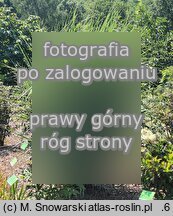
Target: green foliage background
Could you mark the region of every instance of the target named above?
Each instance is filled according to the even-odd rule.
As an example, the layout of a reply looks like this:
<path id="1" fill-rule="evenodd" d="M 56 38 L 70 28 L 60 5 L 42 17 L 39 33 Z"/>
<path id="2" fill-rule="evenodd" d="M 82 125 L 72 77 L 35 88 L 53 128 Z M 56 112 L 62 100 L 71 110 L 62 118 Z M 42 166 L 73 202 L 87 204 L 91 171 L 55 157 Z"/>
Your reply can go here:
<path id="1" fill-rule="evenodd" d="M 142 126 L 141 164 L 143 188 L 149 190 L 156 191 L 156 199 L 173 199 L 173 191 L 172 187 L 173 183 L 173 7 L 172 0 L 155 0 L 153 1 L 145 0 L 68 0 L 0 0 L 0 82 L 11 87 L 0 86 L 0 90 L 4 93 L 0 95 L 0 110 L 1 114 L 0 123 L 6 126 L 0 127 L 1 135 L 10 132 L 8 125 L 9 119 L 23 122 L 23 132 L 22 136 L 29 133 L 29 115 L 31 112 L 31 97 L 32 89 L 30 83 L 26 83 L 21 87 L 14 86 L 16 83 L 16 69 L 20 67 L 30 67 L 32 50 L 31 43 L 31 33 L 34 31 L 61 31 L 90 32 L 97 31 L 101 32 L 136 31 L 141 33 L 142 41 L 142 62 L 150 66 L 158 67 L 159 77 L 157 84 L 149 83 L 141 83 L 142 94 L 141 98 L 142 102 L 141 110 L 146 116 Z M 70 185 L 32 185 L 30 181 L 31 177 L 24 173 L 23 178 L 28 180 L 27 188 L 32 188 L 30 198 L 35 197 L 38 199 L 58 199 L 62 198 L 69 199 L 73 196 L 77 196 L 84 191 L 84 186 Z M 5 111 L 9 115 L 4 115 Z M 13 105 L 18 103 L 18 106 Z M 31 169 L 28 169 L 29 174 Z"/>

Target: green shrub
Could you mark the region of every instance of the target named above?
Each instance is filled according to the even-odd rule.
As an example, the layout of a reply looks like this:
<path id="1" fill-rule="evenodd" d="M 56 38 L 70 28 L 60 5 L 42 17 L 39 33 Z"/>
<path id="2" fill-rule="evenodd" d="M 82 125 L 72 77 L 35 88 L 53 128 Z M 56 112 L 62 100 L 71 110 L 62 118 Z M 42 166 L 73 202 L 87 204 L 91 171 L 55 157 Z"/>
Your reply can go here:
<path id="1" fill-rule="evenodd" d="M 74 13 L 76 13 L 76 22 L 80 22 L 84 17 L 85 19 L 85 10 L 83 6 L 83 0 L 36 0 L 38 1 L 32 0 L 11 0 L 12 3 L 18 14 L 22 19 L 26 19 L 29 15 L 33 15 L 38 16 L 41 18 L 41 25 L 45 27 L 49 31 L 58 31 L 62 29 L 64 25 L 72 19 Z"/>
<path id="2" fill-rule="evenodd" d="M 61 184 L 57 185 L 48 185 L 42 184 L 44 185 L 31 185 L 30 188 L 31 188 L 33 192 L 31 195 L 31 196 L 36 198 L 38 200 L 42 199 L 47 200 L 52 200 L 67 199 L 76 198 L 84 194 L 84 189 L 85 191 L 84 185 L 67 184 L 65 185 Z"/>
<path id="3" fill-rule="evenodd" d="M 170 67 L 162 71 L 162 78 L 159 84 L 155 88 L 149 89 L 143 89 L 142 98 L 142 109 L 145 115 L 145 120 L 143 126 L 145 128 L 145 134 L 143 133 L 144 129 L 142 131 L 142 182 L 145 188 L 157 191 L 157 198 L 163 198 L 168 199 L 173 198 L 173 190 L 172 186 L 173 178 L 173 90 L 173 67 Z M 152 136 L 155 135 L 155 137 Z"/>
<path id="4" fill-rule="evenodd" d="M 11 68 L 27 67 L 29 59 L 31 59 L 32 53 L 31 47 L 26 44 L 32 44 L 31 37 L 31 33 L 34 31 L 40 31 L 39 22 L 39 21 L 38 17 L 30 16 L 28 19 L 24 20 L 20 20 L 15 13 L 13 13 L 11 8 L 4 7 L 0 7 L 0 54 L 1 52 L 0 59 L 0 81 L 3 81 L 5 85 L 12 85 L 16 84 L 16 71 Z M 27 52 L 28 59 L 25 58 Z"/>
<path id="5" fill-rule="evenodd" d="M 9 126 L 10 110 L 8 98 L 9 98 L 11 88 L 10 87 L 6 87 L 1 84 L 3 83 L 0 83 L 0 146 L 2 146 L 4 145 L 4 141 L 7 134 L 9 134 Z"/>

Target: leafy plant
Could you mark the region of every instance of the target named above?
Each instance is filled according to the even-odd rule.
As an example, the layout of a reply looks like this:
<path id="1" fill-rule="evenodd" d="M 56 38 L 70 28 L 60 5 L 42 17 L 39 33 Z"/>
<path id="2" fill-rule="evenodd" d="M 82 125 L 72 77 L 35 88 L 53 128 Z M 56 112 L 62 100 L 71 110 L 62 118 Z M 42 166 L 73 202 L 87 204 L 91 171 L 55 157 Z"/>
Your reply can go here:
<path id="1" fill-rule="evenodd" d="M 38 200 L 42 199 L 47 200 L 52 200 L 65 199 L 69 199 L 78 197 L 84 194 L 85 187 L 83 186 L 85 185 L 72 185 L 68 184 L 64 185 L 58 184 L 60 185 L 54 185 L 50 184 L 52 185 L 34 185 L 30 186 L 33 192 L 32 192 L 31 196 L 33 196 Z"/>
<path id="2" fill-rule="evenodd" d="M 173 194 L 172 184 L 173 180 L 173 91 L 172 93 L 173 85 L 173 66 L 162 71 L 162 77 L 159 84 L 151 90 L 143 91 L 142 98 L 142 103 L 143 111 L 145 114 L 145 121 L 143 127 L 150 129 L 152 133 L 156 135 L 156 138 L 153 142 L 145 137 L 142 141 L 143 145 L 142 160 L 142 180 L 144 187 L 148 188 L 153 189 L 157 192 L 157 197 L 162 198 L 169 199 Z"/>
<path id="3" fill-rule="evenodd" d="M 0 85 L 0 146 L 2 146 L 4 145 L 4 141 L 5 137 L 9 134 L 9 126 L 10 110 L 9 103 L 8 99 L 10 94 L 11 89 L 10 87 L 6 87 L 2 85 L 2 82 Z"/>
<path id="4" fill-rule="evenodd" d="M 27 45 L 32 43 L 31 42 L 31 33 L 34 31 L 41 31 L 39 24 L 39 18 L 34 16 L 27 17 L 29 18 L 25 20 L 20 20 L 15 13 L 13 13 L 11 8 L 5 7 L 0 7 L 0 54 L 1 52 L 0 59 L 0 81 L 3 81 L 5 85 L 12 85 L 16 84 L 16 71 L 10 68 L 27 67 L 28 63 L 28 59 L 26 59 L 26 54 L 31 60 L 31 53 L 32 55 L 31 47 Z M 22 51 L 21 49 L 22 46 Z"/>
<path id="5" fill-rule="evenodd" d="M 6 179 L 3 178 L 1 174 L 0 179 L 0 199 L 3 200 L 21 200 L 28 199 L 26 198 L 30 195 L 29 194 L 27 190 L 26 186 L 22 185 L 21 184 L 20 186 L 18 181 L 11 186 L 9 186 L 6 180 Z"/>

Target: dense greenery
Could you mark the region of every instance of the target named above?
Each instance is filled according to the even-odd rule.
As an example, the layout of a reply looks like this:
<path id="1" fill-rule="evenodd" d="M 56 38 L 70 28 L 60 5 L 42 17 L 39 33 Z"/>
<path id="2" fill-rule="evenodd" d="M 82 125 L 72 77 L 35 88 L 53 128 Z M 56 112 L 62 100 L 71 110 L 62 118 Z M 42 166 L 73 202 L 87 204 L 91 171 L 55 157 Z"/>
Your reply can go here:
<path id="1" fill-rule="evenodd" d="M 3 146 L 5 137 L 6 136 L 8 135 L 9 127 L 8 128 L 9 122 L 9 112 L 10 112 L 8 100 L 10 89 L 4 86 L 3 87 L 1 82 L 0 87 L 0 146 Z"/>
<path id="2" fill-rule="evenodd" d="M 32 50 L 31 45 L 31 33 L 34 31 L 81 31 L 85 32 L 90 31 L 110 32 L 119 31 L 137 31 L 141 33 L 142 61 L 148 65 L 157 67 L 159 78 L 157 84 L 145 83 L 141 83 L 141 95 L 142 103 L 141 110 L 146 116 L 142 126 L 142 159 L 141 163 L 143 188 L 150 190 L 156 191 L 158 199 L 173 199 L 173 191 L 172 189 L 173 181 L 173 88 L 173 7 L 172 0 L 156 0 L 152 1 L 132 0 L 93 0 L 69 0 L 65 1 L 55 0 L 5 0 L 0 2 L 0 80 L 6 85 L 14 85 L 16 82 L 16 68 L 21 67 L 30 67 Z M 31 111 L 31 99 L 32 89 L 30 83 L 26 83 L 20 87 L 16 86 L 10 87 L 0 86 L 0 90 L 3 94 L 0 95 L 0 125 L 4 125 L 0 130 L 0 145 L 3 145 L 4 136 L 7 134 L 9 117 L 14 122 L 20 122 L 23 129 L 22 136 L 30 133 L 28 124 Z M 22 173 L 23 178 L 28 180 L 28 187 L 32 191 L 29 195 L 38 199 L 57 199 L 64 198 L 66 199 L 84 192 L 84 187 L 80 185 L 34 185 L 30 184 L 31 176 L 30 166 L 27 172 Z"/>
<path id="3" fill-rule="evenodd" d="M 145 118 L 144 125 L 142 131 L 142 181 L 145 187 L 156 190 L 159 196 L 168 199 L 173 199 L 173 190 L 172 186 L 173 180 L 173 90 L 173 67 L 169 67 L 162 71 L 162 78 L 157 86 L 153 88 L 145 88 L 145 89 L 142 95 L 142 110 L 145 114 Z"/>
<path id="4" fill-rule="evenodd" d="M 12 85 L 16 83 L 16 74 L 14 68 L 23 67 L 27 67 L 28 64 L 30 64 L 32 51 L 31 50 L 31 33 L 34 31 L 40 31 L 39 23 L 39 19 L 38 17 L 30 16 L 25 20 L 20 20 L 11 8 L 4 7 L 0 7 L 0 54 L 1 52 L 0 59 L 0 71 L 1 69 L 0 79 L 6 84 Z M 27 56 L 28 58 L 25 57 Z"/>
<path id="5" fill-rule="evenodd" d="M 35 15 L 40 17 L 41 19 L 42 26 L 46 26 L 47 30 L 50 31 L 60 30 L 65 24 L 67 22 L 71 20 L 75 11 L 76 18 L 76 22 L 80 21 L 84 18 L 84 14 L 85 10 L 83 6 L 82 2 L 75 0 L 12 0 L 13 8 L 17 9 L 18 16 L 22 18 L 26 18 L 30 15 Z"/>

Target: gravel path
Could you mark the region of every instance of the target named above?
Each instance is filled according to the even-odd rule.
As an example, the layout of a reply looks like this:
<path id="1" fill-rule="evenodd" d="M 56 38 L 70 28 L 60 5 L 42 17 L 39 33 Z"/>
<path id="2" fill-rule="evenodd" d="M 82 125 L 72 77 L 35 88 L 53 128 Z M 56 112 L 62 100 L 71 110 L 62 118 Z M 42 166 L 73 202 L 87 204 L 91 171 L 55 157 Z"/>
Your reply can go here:
<path id="1" fill-rule="evenodd" d="M 6 138 L 4 146 L 0 147 L 0 175 L 1 175 L 5 178 L 7 178 L 14 174 L 17 175 L 21 174 L 22 170 L 27 167 L 27 163 L 28 164 L 30 159 L 30 155 L 26 154 L 26 152 L 22 150 L 21 150 L 20 146 L 21 142 L 19 138 L 17 136 L 13 135 L 10 135 L 12 136 Z M 11 166 L 10 161 L 16 157 L 17 159 L 17 163 L 14 165 L 16 166 Z"/>
<path id="2" fill-rule="evenodd" d="M 138 200 L 141 192 L 142 190 L 142 186 L 140 185 L 121 185 L 105 184 L 101 184 L 95 185 L 87 184 L 89 185 L 85 185 L 86 189 L 84 195 L 73 199 L 88 200 Z M 22 151 L 17 143 L 20 143 L 20 139 L 13 135 L 9 137 L 6 140 L 5 146 L 0 148 L 0 174 L 1 174 L 6 178 L 7 178 L 13 174 L 20 174 L 24 168 L 26 168 L 28 163 L 30 159 L 29 155 Z M 10 162 L 15 156 L 18 160 L 17 164 L 13 167 L 10 164 Z"/>

